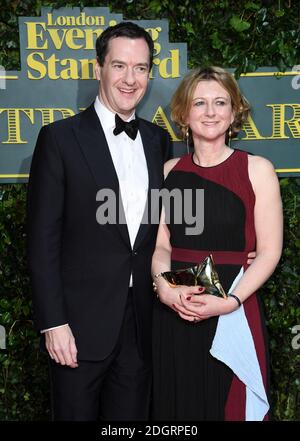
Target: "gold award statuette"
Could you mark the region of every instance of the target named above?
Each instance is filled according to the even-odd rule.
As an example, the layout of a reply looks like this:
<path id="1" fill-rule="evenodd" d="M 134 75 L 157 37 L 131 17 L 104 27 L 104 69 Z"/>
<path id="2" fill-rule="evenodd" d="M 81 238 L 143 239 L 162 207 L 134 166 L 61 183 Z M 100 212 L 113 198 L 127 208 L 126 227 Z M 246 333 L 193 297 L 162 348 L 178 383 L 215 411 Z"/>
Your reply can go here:
<path id="1" fill-rule="evenodd" d="M 205 287 L 205 291 L 204 294 L 210 294 L 219 297 L 227 298 L 228 296 L 224 290 L 219 280 L 219 277 L 214 264 L 213 260 L 212 255 L 209 255 L 201 262 L 195 266 L 180 270 L 163 272 L 161 275 L 168 282 L 171 287 L 174 287 L 182 285 L 189 286 L 194 286 L 199 285 Z"/>

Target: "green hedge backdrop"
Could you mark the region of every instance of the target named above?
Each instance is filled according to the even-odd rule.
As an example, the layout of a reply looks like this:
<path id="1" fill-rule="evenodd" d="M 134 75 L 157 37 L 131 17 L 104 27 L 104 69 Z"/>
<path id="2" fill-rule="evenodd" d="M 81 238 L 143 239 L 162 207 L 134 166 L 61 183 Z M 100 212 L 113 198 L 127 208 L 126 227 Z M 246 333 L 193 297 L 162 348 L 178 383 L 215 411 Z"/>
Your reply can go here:
<path id="1" fill-rule="evenodd" d="M 0 62 L 7 70 L 20 69 L 19 56 L 18 16 L 39 16 L 42 6 L 64 7 L 69 6 L 109 6 L 112 12 L 123 13 L 124 19 L 168 19 L 170 26 L 170 41 L 188 43 L 189 68 L 204 63 L 236 68 L 236 74 L 252 71 L 261 66 L 277 66 L 280 70 L 300 64 L 300 6 L 298 0 L 258 0 L 250 1 L 220 0 L 216 1 L 174 0 L 59 1 L 29 0 L 2 0 L 0 11 Z M 44 354 L 40 354 L 38 337 L 32 325 L 30 291 L 26 265 L 25 201 L 26 196 L 26 185 L 0 185 L 0 325 L 5 327 L 7 334 L 7 349 L 0 352 L 0 420 L 49 420 L 49 402 L 47 364 Z M 272 420 L 300 420 L 300 348 L 292 348 L 293 328 L 300 325 L 299 264 L 300 239 L 297 235 L 299 231 L 300 178 L 286 178 L 280 180 L 284 207 L 285 223 L 284 251 L 276 272 L 260 292 L 264 300 L 270 341 L 272 410 Z"/>

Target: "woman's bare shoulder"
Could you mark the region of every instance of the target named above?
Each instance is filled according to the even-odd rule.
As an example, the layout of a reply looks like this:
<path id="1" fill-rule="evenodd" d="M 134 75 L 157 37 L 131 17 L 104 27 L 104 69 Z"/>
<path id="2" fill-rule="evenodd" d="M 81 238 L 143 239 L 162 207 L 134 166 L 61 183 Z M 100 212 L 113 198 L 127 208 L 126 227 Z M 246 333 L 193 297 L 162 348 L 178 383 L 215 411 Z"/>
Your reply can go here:
<path id="1" fill-rule="evenodd" d="M 273 185 L 274 182 L 278 183 L 278 179 L 272 162 L 265 158 L 261 156 L 255 155 L 248 155 L 248 163 L 249 177 L 251 181 L 254 188 L 263 188 L 269 184 Z"/>
<path id="2" fill-rule="evenodd" d="M 249 167 L 251 167 L 254 171 L 261 172 L 265 172 L 269 171 L 269 172 L 273 171 L 274 173 L 274 167 L 271 161 L 261 156 L 257 155 L 248 155 Z"/>

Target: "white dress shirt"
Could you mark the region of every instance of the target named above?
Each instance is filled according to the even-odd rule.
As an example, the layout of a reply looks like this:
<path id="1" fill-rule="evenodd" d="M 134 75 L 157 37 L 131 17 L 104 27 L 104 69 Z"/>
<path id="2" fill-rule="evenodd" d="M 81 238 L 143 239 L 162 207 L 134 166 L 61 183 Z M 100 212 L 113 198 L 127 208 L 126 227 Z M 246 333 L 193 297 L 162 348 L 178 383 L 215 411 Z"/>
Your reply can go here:
<path id="1" fill-rule="evenodd" d="M 117 174 L 129 235 L 132 248 L 140 225 L 144 211 L 147 197 L 148 187 L 148 172 L 147 165 L 140 133 L 138 132 L 136 139 L 132 140 L 124 131 L 116 136 L 112 133 L 115 127 L 115 115 L 103 105 L 97 96 L 95 103 L 95 109 L 100 121 L 107 141 L 112 159 Z M 127 121 L 134 119 L 134 112 Z"/>
<path id="2" fill-rule="evenodd" d="M 97 96 L 94 104 L 95 110 L 98 116 L 103 129 L 118 178 L 121 196 L 127 224 L 131 247 L 133 247 L 142 219 L 146 203 L 149 182 L 147 165 L 141 138 L 139 131 L 135 140 L 133 140 L 124 132 L 114 136 L 113 132 L 115 125 L 115 114 L 108 109 L 102 104 Z M 41 331 L 43 333 L 50 330 L 68 325 L 64 324 L 56 327 L 46 329 Z M 127 121 L 134 119 L 135 113 L 133 113 Z M 132 274 L 128 285 L 132 287 Z M 98 147 L 103 149 L 103 146 Z"/>

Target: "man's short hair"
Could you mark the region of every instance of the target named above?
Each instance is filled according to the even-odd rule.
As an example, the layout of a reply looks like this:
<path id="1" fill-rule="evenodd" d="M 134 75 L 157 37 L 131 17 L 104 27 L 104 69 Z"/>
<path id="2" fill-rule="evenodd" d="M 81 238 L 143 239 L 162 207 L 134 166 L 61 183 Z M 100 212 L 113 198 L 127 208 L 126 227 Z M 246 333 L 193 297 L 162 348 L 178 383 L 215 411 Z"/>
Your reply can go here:
<path id="1" fill-rule="evenodd" d="M 141 38 L 145 40 L 148 46 L 149 50 L 149 70 L 150 72 L 153 63 L 154 49 L 154 44 L 152 39 L 149 33 L 143 28 L 134 23 L 130 22 L 121 22 L 114 26 L 111 26 L 105 29 L 101 35 L 97 38 L 96 43 L 96 51 L 98 63 L 103 67 L 105 60 L 105 58 L 108 52 L 109 41 L 115 38 L 120 37 L 124 37 L 132 39 L 139 39 Z"/>

